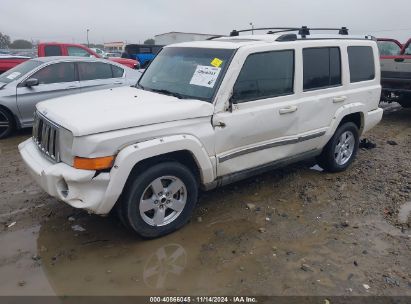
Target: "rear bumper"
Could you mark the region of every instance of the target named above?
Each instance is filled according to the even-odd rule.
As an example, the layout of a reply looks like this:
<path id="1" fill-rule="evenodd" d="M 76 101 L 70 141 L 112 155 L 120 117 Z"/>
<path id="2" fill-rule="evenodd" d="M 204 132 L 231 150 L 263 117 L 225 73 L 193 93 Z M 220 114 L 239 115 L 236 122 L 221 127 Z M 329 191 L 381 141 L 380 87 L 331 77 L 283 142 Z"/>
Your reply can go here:
<path id="1" fill-rule="evenodd" d="M 106 190 L 110 180 L 110 173 L 101 173 L 95 176 L 96 171 L 76 169 L 63 163 L 54 163 L 45 158 L 30 138 L 18 146 L 22 158 L 30 174 L 40 187 L 50 195 L 76 208 L 85 209 L 93 213 L 104 214 L 109 211 L 101 211 L 99 208 L 106 197 Z"/>
<path id="2" fill-rule="evenodd" d="M 383 114 L 383 109 L 379 108 L 378 109 L 371 111 L 366 114 L 364 118 L 364 128 L 363 133 L 367 132 L 368 131 L 374 127 L 381 121 Z"/>

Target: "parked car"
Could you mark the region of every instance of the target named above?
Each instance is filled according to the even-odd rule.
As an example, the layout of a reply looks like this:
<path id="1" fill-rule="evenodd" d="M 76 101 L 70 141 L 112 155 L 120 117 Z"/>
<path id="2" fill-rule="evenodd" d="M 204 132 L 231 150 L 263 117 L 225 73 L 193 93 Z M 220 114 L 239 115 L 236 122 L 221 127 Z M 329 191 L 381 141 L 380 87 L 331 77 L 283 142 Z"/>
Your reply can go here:
<path id="1" fill-rule="evenodd" d="M 381 53 L 381 73 L 382 93 L 381 100 L 389 102 L 398 102 L 405 108 L 411 107 L 411 38 L 407 43 L 403 45 L 399 52 L 398 51 L 399 46 L 390 48 L 394 52 Z M 391 45 L 393 45 L 392 41 Z M 396 40 L 389 40 L 394 41 Z"/>
<path id="2" fill-rule="evenodd" d="M 165 235 L 183 226 L 189 219 L 196 205 L 199 189 L 209 190 L 302 159 L 316 157 L 321 167 L 330 172 L 338 172 L 347 169 L 356 156 L 360 136 L 380 122 L 383 112 L 378 106 L 381 92 L 379 56 L 376 42 L 369 37 L 345 35 L 346 30 L 341 29 L 342 35 L 309 35 L 306 27 L 302 35 L 289 34 L 241 35 L 234 31 L 231 37 L 169 45 L 163 48 L 144 73 L 136 87 L 126 87 L 87 93 L 43 102 L 37 105 L 33 137 L 18 145 L 20 153 L 32 176 L 47 193 L 77 208 L 82 208 L 97 214 L 107 214 L 114 208 L 126 226 L 136 233 L 149 238 Z"/>
<path id="3" fill-rule="evenodd" d="M 106 59 L 108 58 L 107 53 L 99 48 L 90 48 L 93 52 L 97 53 L 100 57 Z"/>
<path id="4" fill-rule="evenodd" d="M 48 99 L 88 91 L 135 84 L 141 75 L 140 72 L 110 61 L 92 58 L 62 57 L 44 57 L 29 60 L 0 75 L 0 138 L 6 137 L 15 129 L 31 127 L 33 123 L 33 114 L 35 110 L 35 105 L 39 102 Z"/>
<path id="5" fill-rule="evenodd" d="M 385 38 L 379 38 L 378 40 L 377 38 L 377 43 L 380 55 L 381 58 L 385 58 L 387 56 L 395 56 L 400 55 L 403 46 L 399 41 L 395 39 Z"/>
<path id="6" fill-rule="evenodd" d="M 122 57 L 125 58 L 131 58 L 135 59 L 140 62 L 140 67 L 144 69 L 146 68 L 163 46 L 159 45 L 155 45 L 135 44 L 129 44 L 124 47 L 124 52 L 122 53 Z"/>
<path id="7" fill-rule="evenodd" d="M 84 46 L 79 44 L 57 43 L 40 43 L 38 46 L 38 57 L 57 56 L 67 56 L 88 57 L 103 58 L 103 57 L 90 49 Z M 137 60 L 133 59 L 117 58 L 109 58 L 107 59 L 126 66 L 133 69 L 140 69 L 140 64 Z"/>
<path id="8" fill-rule="evenodd" d="M 0 74 L 1 74 L 10 69 L 16 66 L 21 63 L 26 61 L 30 59 L 30 57 L 23 56 L 19 56 L 6 54 L 0 54 Z"/>

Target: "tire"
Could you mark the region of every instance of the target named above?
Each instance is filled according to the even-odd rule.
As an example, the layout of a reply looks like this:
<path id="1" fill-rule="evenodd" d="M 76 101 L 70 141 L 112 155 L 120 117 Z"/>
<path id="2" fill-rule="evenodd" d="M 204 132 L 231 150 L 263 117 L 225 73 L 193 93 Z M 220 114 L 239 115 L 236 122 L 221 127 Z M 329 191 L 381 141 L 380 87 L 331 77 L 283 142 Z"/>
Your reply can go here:
<path id="1" fill-rule="evenodd" d="M 411 108 L 411 94 L 402 94 L 404 95 L 400 96 L 398 103 L 404 108 Z"/>
<path id="2" fill-rule="evenodd" d="M 139 174 L 130 177 L 121 199 L 121 213 L 122 221 L 134 232 L 145 238 L 155 238 L 166 235 L 180 228 L 188 222 L 195 208 L 198 198 L 198 184 L 196 179 L 192 172 L 185 166 L 177 162 L 163 162 L 150 167 Z"/>
<path id="3" fill-rule="evenodd" d="M 358 128 L 353 122 L 347 122 L 338 127 L 338 128 L 333 136 L 324 148 L 317 160 L 320 166 L 325 170 L 329 172 L 340 172 L 346 170 L 354 160 L 358 151 L 359 141 L 359 135 Z M 338 149 L 340 143 L 342 139 L 345 139 L 346 145 L 342 147 L 342 151 L 339 147 Z"/>
<path id="4" fill-rule="evenodd" d="M 9 136 L 15 129 L 15 123 L 13 115 L 6 109 L 2 107 L 0 107 L 0 139 L 3 139 Z"/>

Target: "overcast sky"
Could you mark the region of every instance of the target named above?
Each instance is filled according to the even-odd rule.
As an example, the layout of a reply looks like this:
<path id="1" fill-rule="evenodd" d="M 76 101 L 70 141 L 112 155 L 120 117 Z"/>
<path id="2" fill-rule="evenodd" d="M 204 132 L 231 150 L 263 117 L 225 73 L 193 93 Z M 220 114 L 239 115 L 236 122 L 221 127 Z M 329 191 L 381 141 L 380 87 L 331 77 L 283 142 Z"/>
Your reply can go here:
<path id="1" fill-rule="evenodd" d="M 378 37 L 392 37 L 404 41 L 411 37 L 411 0 L 271 0 L 117 0 L 113 1 L 93 0 L 0 0 L 0 31 L 11 36 L 12 40 L 21 38 L 45 41 L 76 42 L 86 42 L 86 29 L 90 28 L 90 43 L 98 43 L 114 41 L 141 42 L 157 34 L 172 31 L 192 32 L 218 34 L 227 34 L 233 29 L 241 29 L 249 27 L 249 23 L 253 22 L 256 27 L 281 26 L 296 26 L 307 25 L 313 27 L 333 27 L 348 26 L 353 34 L 372 34 Z"/>

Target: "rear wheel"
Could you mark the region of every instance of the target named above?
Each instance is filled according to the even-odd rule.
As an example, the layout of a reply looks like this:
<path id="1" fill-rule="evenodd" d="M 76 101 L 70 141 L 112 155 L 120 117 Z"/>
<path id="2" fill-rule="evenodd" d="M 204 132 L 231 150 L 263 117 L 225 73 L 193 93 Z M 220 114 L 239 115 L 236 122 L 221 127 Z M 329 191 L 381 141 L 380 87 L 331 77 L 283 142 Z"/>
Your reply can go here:
<path id="1" fill-rule="evenodd" d="M 402 107 L 407 108 L 411 108 L 411 93 L 409 94 L 405 93 L 407 94 L 404 94 L 400 97 L 398 102 Z"/>
<path id="2" fill-rule="evenodd" d="M 346 170 L 355 158 L 358 150 L 359 140 L 358 128 L 355 124 L 351 122 L 347 122 L 340 126 L 336 131 L 334 135 L 327 144 L 324 148 L 321 154 L 318 158 L 319 165 L 325 170 L 331 172 L 338 172 Z"/>
<path id="3" fill-rule="evenodd" d="M 6 138 L 7 137 L 13 132 L 15 128 L 15 124 L 14 119 L 12 115 L 9 111 L 4 108 L 0 107 L 0 139 Z"/>
<path id="4" fill-rule="evenodd" d="M 190 218 L 196 205 L 198 194 L 198 186 L 194 175 L 188 168 L 181 164 L 176 162 L 165 162 L 153 166 L 141 173 L 133 177 L 129 182 L 122 197 L 121 208 L 121 215 L 126 225 L 139 235 L 148 238 L 153 238 L 162 236 L 172 232 L 182 227 Z"/>

